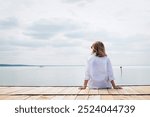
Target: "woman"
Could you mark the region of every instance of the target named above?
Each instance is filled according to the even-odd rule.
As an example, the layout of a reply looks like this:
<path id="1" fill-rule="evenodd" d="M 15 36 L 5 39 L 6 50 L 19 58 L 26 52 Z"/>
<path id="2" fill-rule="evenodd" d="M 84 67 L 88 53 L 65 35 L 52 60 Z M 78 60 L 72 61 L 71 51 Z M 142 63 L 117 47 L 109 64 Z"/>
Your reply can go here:
<path id="1" fill-rule="evenodd" d="M 85 77 L 84 84 L 85 85 L 80 88 L 81 89 L 86 89 L 88 83 L 89 81 L 89 88 L 97 89 L 100 88 L 111 88 L 113 87 L 115 89 L 121 89 L 121 87 L 116 85 L 114 81 L 114 79 L 111 63 L 105 52 L 105 48 L 103 43 L 99 41 L 96 41 L 96 42 L 92 44 L 91 48 L 92 50 L 92 54 L 89 58 L 87 63 Z"/>

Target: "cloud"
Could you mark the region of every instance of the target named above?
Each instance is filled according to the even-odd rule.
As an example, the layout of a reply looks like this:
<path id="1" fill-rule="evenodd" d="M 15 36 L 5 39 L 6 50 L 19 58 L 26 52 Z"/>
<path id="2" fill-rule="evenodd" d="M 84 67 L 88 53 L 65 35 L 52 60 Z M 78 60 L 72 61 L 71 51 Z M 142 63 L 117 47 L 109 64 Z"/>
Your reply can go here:
<path id="1" fill-rule="evenodd" d="M 0 20 L 0 30 L 5 30 L 15 28 L 18 26 L 18 20 L 16 18 L 11 17 L 4 19 Z"/>
<path id="2" fill-rule="evenodd" d="M 73 31 L 65 33 L 65 36 L 69 38 L 73 38 L 72 39 L 74 38 L 79 39 L 84 39 L 84 38 L 86 34 L 86 32 L 79 30 L 80 31 L 76 30 L 78 31 Z"/>
<path id="3" fill-rule="evenodd" d="M 29 49 L 33 49 L 40 48 L 50 46 L 49 41 L 45 40 L 37 40 L 25 38 L 25 39 L 23 38 L 19 39 L 21 38 L 13 37 L 11 37 L 0 39 L 0 45 L 1 43 L 0 51 L 12 51 L 16 49 L 17 48 L 21 49 L 19 50 L 26 49 L 24 48 L 31 50 Z"/>
<path id="4" fill-rule="evenodd" d="M 76 30 L 81 27 L 79 26 L 77 26 L 74 22 L 70 21 L 60 21 L 62 20 L 58 21 L 59 20 L 53 21 L 41 20 L 36 22 L 34 22 L 31 26 L 30 25 L 24 33 L 25 35 L 30 36 L 37 39 L 48 39 L 54 36 L 55 36 L 60 33 L 68 32 Z"/>
<path id="5" fill-rule="evenodd" d="M 112 37 L 113 37 L 115 36 L 111 34 L 113 33 L 108 32 L 105 30 L 93 31 L 87 30 L 81 29 L 83 30 L 78 30 L 67 32 L 63 35 L 67 37 L 67 38 L 74 39 L 84 40 L 89 41 L 93 41 L 97 40 L 102 41 L 110 41 L 111 43 Z M 115 41 L 117 38 L 112 39 Z"/>
<path id="6" fill-rule="evenodd" d="M 62 0 L 62 2 L 70 4 L 78 3 L 83 4 L 89 3 L 94 1 L 96 0 Z"/>
<path id="7" fill-rule="evenodd" d="M 90 52 L 90 46 L 94 41 L 98 40 L 103 41 L 106 46 L 106 50 L 110 55 L 113 59 L 114 64 L 120 63 L 131 64 L 133 60 L 135 65 L 139 62 L 142 64 L 142 56 L 144 59 L 143 64 L 150 64 L 148 60 L 150 53 L 149 54 L 150 48 L 150 22 L 150 1 L 146 0 L 142 1 L 143 0 L 121 0 L 109 0 L 105 1 L 99 0 L 43 0 L 45 1 L 37 0 L 18 0 L 12 1 L 8 0 L 4 0 L 0 6 L 0 45 L 0 57 L 1 62 L 9 63 L 12 60 L 16 62 L 20 62 L 41 63 L 43 62 L 48 63 L 66 63 L 70 60 L 70 63 L 81 63 Z M 138 56 L 140 59 L 137 60 Z M 68 61 L 68 57 L 70 58 Z"/>

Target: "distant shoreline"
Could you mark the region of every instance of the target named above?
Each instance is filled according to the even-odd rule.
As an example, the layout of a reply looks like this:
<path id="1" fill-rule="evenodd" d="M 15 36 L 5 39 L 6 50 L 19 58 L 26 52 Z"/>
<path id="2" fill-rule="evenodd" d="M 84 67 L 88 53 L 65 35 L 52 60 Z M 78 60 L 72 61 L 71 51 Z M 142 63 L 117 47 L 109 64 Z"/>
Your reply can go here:
<path id="1" fill-rule="evenodd" d="M 32 65 L 24 64 L 0 64 L 0 67 L 82 67 L 86 65 L 34 65 L 30 64 Z M 127 67 L 150 67 L 150 65 L 113 65 L 114 67 L 118 67 L 122 68 Z"/>
<path id="2" fill-rule="evenodd" d="M 85 66 L 83 65 L 32 65 L 18 64 L 0 64 L 0 67 L 52 67 L 59 66 L 57 67 L 66 66 Z"/>

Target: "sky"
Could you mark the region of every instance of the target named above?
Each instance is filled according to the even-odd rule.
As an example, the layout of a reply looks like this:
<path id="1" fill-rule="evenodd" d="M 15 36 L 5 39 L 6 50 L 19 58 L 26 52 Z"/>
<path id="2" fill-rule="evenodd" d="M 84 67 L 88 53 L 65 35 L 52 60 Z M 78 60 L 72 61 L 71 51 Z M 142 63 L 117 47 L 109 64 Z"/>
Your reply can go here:
<path id="1" fill-rule="evenodd" d="M 112 65 L 150 65 L 150 6 L 150 0 L 0 0 L 0 64 L 32 64 L 67 65 L 84 65 L 88 57 L 92 53 L 90 48 L 93 42 L 97 41 L 101 41 L 105 44 L 106 52 L 112 63 Z"/>

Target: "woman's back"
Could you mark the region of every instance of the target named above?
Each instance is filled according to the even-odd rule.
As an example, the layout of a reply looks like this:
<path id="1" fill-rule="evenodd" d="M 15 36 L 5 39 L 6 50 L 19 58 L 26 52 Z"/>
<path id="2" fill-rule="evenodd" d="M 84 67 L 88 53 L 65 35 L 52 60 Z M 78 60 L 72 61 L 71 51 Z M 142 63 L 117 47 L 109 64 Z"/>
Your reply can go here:
<path id="1" fill-rule="evenodd" d="M 102 57 L 98 57 L 98 56 L 93 55 L 88 59 L 87 66 L 87 71 L 85 71 L 89 74 L 86 74 L 89 81 L 89 87 L 92 88 L 111 88 L 110 80 L 109 79 L 109 75 L 112 74 L 112 76 L 111 80 L 114 79 L 113 77 L 111 65 L 108 57 L 106 56 Z"/>
<path id="2" fill-rule="evenodd" d="M 92 56 L 89 60 L 88 65 L 89 63 L 90 70 L 91 78 L 99 80 L 102 80 L 104 75 L 106 75 L 107 69 L 107 57 L 102 57 Z"/>

